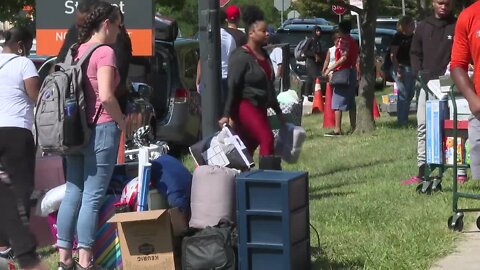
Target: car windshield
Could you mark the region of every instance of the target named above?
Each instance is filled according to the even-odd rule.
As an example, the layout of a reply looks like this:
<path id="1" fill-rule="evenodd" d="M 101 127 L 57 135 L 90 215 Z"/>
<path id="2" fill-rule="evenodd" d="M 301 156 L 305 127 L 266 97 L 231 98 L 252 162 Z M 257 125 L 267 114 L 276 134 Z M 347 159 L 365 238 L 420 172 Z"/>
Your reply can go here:
<path id="1" fill-rule="evenodd" d="M 393 20 L 391 21 L 377 21 L 376 24 L 376 28 L 383 28 L 396 30 L 397 28 L 397 21 L 393 21 Z"/>
<path id="2" fill-rule="evenodd" d="M 283 25 L 296 24 L 308 24 L 327 25 L 335 25 L 335 23 L 329 21 L 323 18 L 318 18 L 310 19 L 306 18 L 308 19 L 289 19 L 284 22 Z"/>
<path id="3" fill-rule="evenodd" d="M 393 38 L 393 36 L 392 35 L 384 34 L 377 34 L 375 38 L 375 43 L 376 47 L 379 52 L 385 52 L 388 48 L 390 45 Z"/>
<path id="4" fill-rule="evenodd" d="M 295 47 L 299 42 L 307 37 L 311 37 L 311 32 L 293 31 L 294 32 L 278 30 L 277 34 L 280 39 L 281 43 L 289 43 L 291 47 Z M 332 32 L 324 31 L 323 31 L 321 35 L 320 42 L 321 42 L 322 50 L 326 51 L 329 47 L 333 46 L 332 36 Z"/>

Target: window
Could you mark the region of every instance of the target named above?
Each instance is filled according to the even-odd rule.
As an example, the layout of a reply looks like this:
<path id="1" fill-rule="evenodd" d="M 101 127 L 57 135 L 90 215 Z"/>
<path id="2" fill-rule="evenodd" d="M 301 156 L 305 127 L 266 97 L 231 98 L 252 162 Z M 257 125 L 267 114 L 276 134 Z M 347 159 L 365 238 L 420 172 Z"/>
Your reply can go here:
<path id="1" fill-rule="evenodd" d="M 184 63 L 185 66 L 184 71 L 184 77 L 189 80 L 195 80 L 196 78 L 197 67 L 198 59 L 199 59 L 196 50 L 190 50 L 185 54 Z"/>

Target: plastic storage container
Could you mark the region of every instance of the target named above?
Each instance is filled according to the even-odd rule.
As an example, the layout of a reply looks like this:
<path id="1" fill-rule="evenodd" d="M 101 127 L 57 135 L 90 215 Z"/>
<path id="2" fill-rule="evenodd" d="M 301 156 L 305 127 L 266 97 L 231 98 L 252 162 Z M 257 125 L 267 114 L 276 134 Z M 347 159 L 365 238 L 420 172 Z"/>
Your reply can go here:
<path id="1" fill-rule="evenodd" d="M 237 178 L 236 187 L 237 197 L 237 224 L 239 232 L 239 270 L 256 270 L 273 269 L 284 270 L 310 269 L 310 244 L 309 217 L 308 176 L 307 172 L 296 172 L 261 170 L 242 173 Z"/>

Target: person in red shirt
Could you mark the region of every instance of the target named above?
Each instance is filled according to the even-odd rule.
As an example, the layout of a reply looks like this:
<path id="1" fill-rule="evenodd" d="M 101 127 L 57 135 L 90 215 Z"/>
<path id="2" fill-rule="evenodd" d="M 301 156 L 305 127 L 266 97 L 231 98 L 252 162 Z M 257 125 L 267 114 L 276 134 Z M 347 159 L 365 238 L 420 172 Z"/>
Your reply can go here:
<path id="1" fill-rule="evenodd" d="M 471 161 L 470 165 L 473 179 L 480 179 L 480 63 L 480 2 L 477 1 L 461 12 L 457 20 L 453 45 L 452 49 L 450 69 L 452 78 L 457 88 L 467 100 L 472 114 L 469 119 L 468 130 L 468 135 L 470 143 L 470 157 Z M 474 71 L 473 82 L 468 73 L 468 66 L 473 61 Z"/>
<path id="2" fill-rule="evenodd" d="M 332 100 L 332 108 L 335 112 L 335 127 L 333 131 L 323 134 L 326 136 L 340 136 L 343 134 L 341 129 L 342 111 L 349 111 L 350 119 L 350 123 L 352 131 L 355 130 L 356 116 L 355 92 L 357 85 L 357 72 L 356 67 L 359 51 L 357 42 L 350 36 L 351 25 L 350 21 L 345 20 L 345 21 L 340 22 L 339 27 L 340 37 L 337 48 L 335 51 L 335 63 L 326 70 L 324 74 L 328 74 L 332 71 L 336 72 L 345 69 L 350 69 L 349 86 L 334 86 Z"/>

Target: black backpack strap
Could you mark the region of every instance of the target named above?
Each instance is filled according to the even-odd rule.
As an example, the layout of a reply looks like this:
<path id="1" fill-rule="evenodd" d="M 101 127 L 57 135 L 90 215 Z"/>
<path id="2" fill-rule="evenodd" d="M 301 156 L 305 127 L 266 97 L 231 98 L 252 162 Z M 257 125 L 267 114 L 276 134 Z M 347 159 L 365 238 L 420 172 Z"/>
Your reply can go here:
<path id="1" fill-rule="evenodd" d="M 92 124 L 92 125 L 96 125 L 101 114 L 103 110 L 103 108 L 102 104 L 100 104 L 98 109 L 97 110 L 95 114 L 94 120 Z"/>

